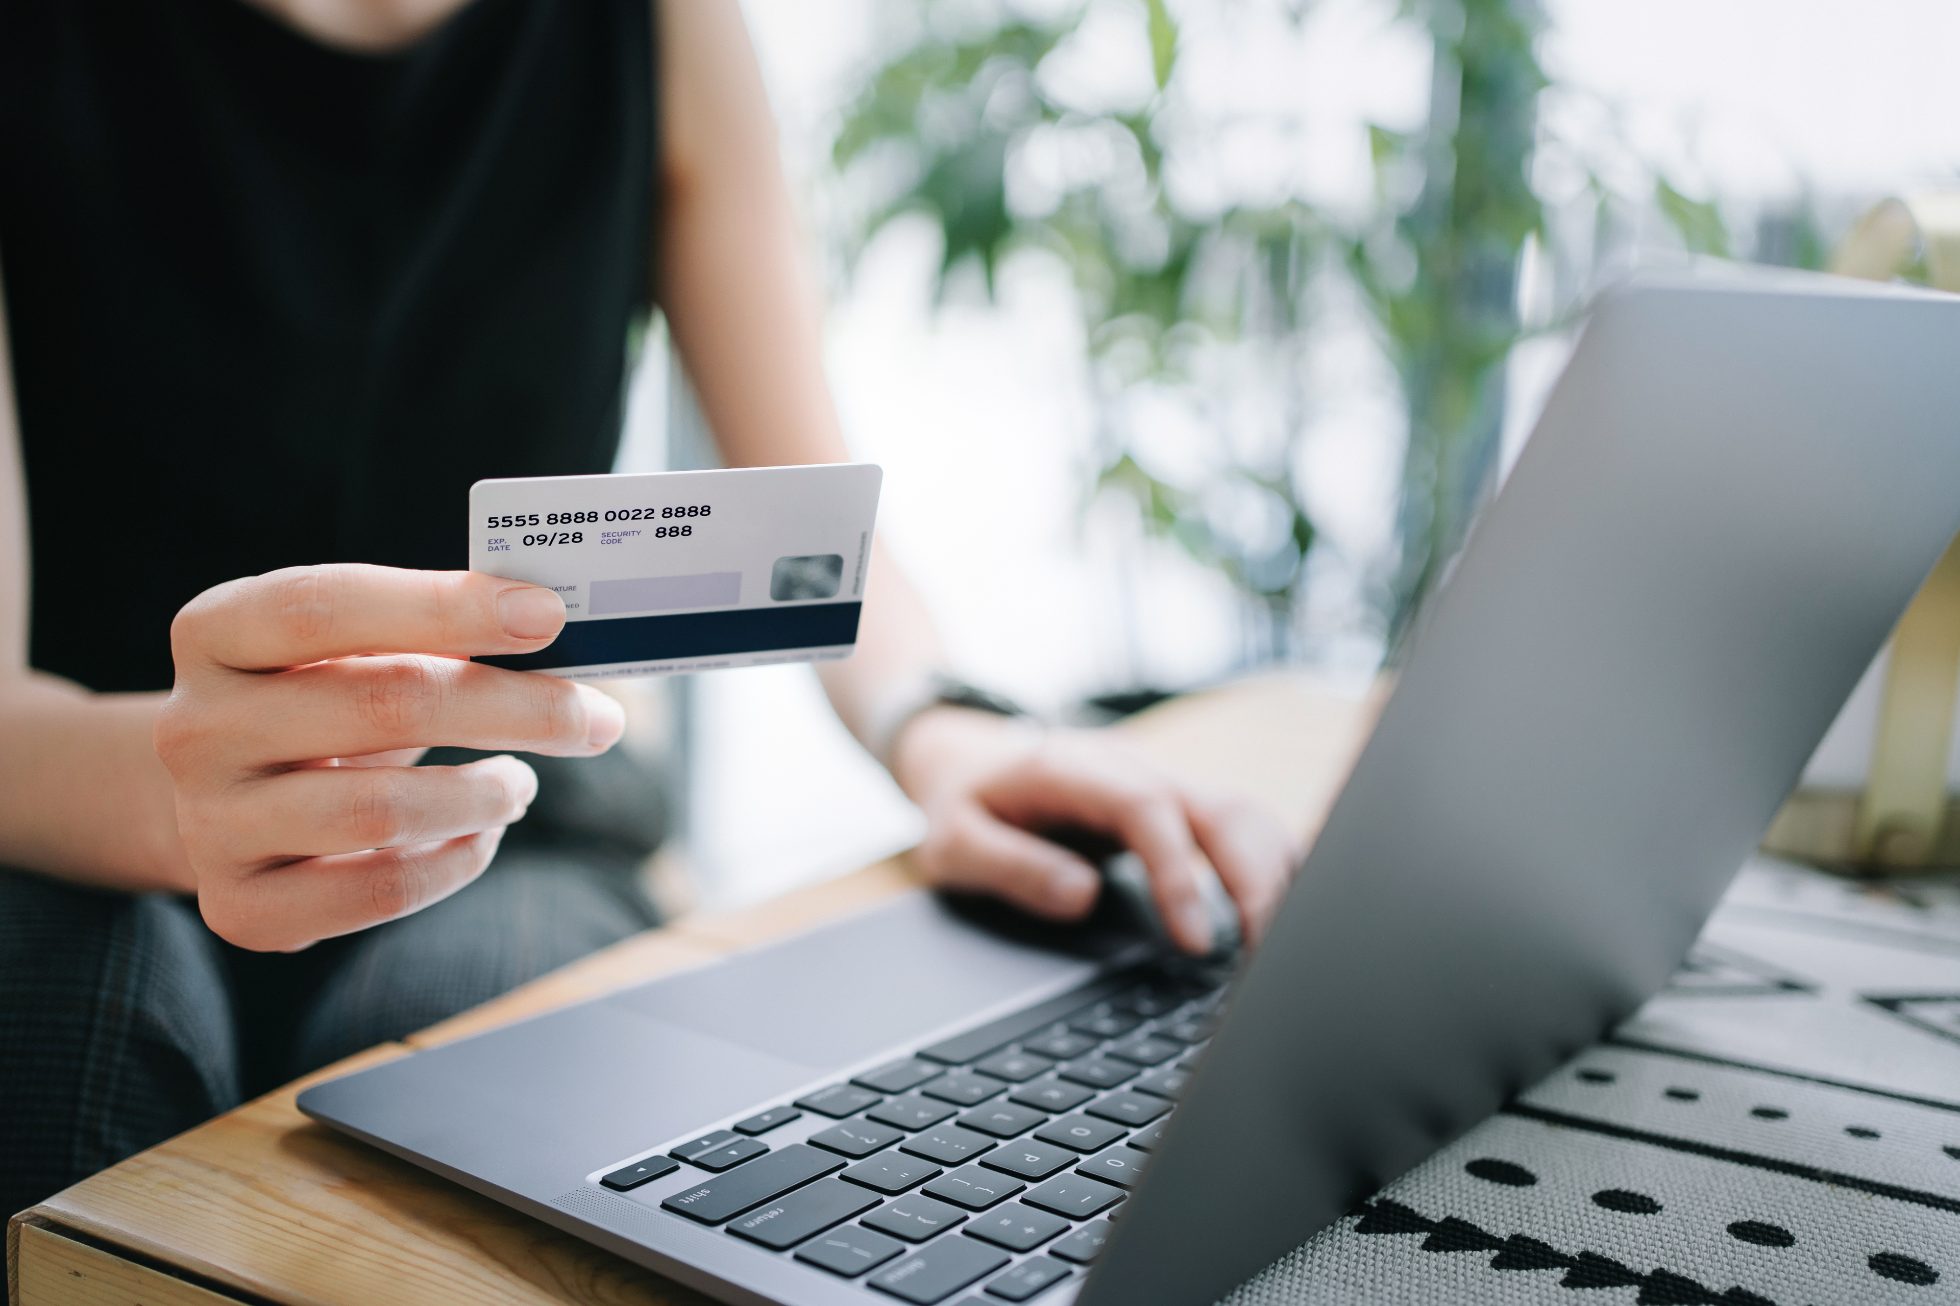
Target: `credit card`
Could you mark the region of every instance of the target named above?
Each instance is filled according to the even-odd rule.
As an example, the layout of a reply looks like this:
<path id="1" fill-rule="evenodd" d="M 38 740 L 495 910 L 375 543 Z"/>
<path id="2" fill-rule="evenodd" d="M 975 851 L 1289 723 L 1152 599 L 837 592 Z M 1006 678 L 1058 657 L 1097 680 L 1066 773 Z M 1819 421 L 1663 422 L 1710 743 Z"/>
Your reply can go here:
<path id="1" fill-rule="evenodd" d="M 553 644 L 535 652 L 477 658 L 488 665 L 581 678 L 682 672 L 847 657 L 855 644 L 882 472 L 870 463 L 478 481 L 470 493 L 470 569 L 552 588 L 565 602 L 568 623 Z"/>

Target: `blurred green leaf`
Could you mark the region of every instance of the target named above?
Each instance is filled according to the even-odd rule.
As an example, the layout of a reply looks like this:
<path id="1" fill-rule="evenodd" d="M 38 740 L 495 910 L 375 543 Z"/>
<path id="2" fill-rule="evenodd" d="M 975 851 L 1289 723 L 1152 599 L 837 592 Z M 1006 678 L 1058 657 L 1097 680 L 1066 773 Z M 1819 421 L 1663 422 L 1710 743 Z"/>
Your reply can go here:
<path id="1" fill-rule="evenodd" d="M 1167 87 L 1176 62 L 1178 43 L 1178 28 L 1165 0 L 1146 0 L 1147 22 L 1155 83 L 1160 92 Z"/>
<path id="2" fill-rule="evenodd" d="M 937 156 L 916 188 L 916 204 L 934 214 L 942 233 L 941 286 L 946 273 L 970 258 L 981 267 L 989 297 L 993 293 L 997 266 L 1003 251 L 1014 234 L 1014 225 L 1007 211 L 1004 181 L 1004 164 L 1008 146 L 1006 138 L 998 132 L 984 130 L 957 148 Z"/>
<path id="3" fill-rule="evenodd" d="M 1401 157 L 1407 149 L 1411 139 L 1407 133 L 1400 132 L 1372 123 L 1367 126 L 1371 162 L 1378 168 Z"/>
<path id="4" fill-rule="evenodd" d="M 1692 253 L 1728 257 L 1729 240 L 1726 226 L 1716 205 L 1711 202 L 1692 199 L 1680 191 L 1665 176 L 1656 178 L 1654 196 L 1657 207 Z"/>

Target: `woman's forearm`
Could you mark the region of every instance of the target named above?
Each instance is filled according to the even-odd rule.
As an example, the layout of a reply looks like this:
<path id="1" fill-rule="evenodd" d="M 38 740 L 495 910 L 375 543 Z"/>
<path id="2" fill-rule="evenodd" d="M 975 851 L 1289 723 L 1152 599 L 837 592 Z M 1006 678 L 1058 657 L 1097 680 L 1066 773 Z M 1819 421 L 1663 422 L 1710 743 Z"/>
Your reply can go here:
<path id="1" fill-rule="evenodd" d="M 844 461 L 848 455 L 823 370 L 818 297 L 801 254 L 767 97 L 737 6 L 661 5 L 663 219 L 655 236 L 662 305 L 724 459 L 731 466 Z M 853 735 L 875 749 L 890 702 L 911 692 L 939 659 L 939 645 L 923 602 L 886 550 L 874 550 L 855 655 L 823 666 L 820 675 L 831 702 Z"/>
<path id="2" fill-rule="evenodd" d="M 941 645 L 927 609 L 919 593 L 883 546 L 875 544 L 856 647 L 849 659 L 819 664 L 819 678 L 836 713 L 855 737 L 875 753 L 885 752 L 894 703 L 911 698 L 929 675 L 944 664 Z"/>
<path id="3" fill-rule="evenodd" d="M 51 676 L 28 672 L 0 678 L 0 864 L 80 883 L 123 890 L 191 890 L 194 883 L 179 844 L 170 778 L 153 750 L 152 731 L 161 694 L 94 694 Z"/>

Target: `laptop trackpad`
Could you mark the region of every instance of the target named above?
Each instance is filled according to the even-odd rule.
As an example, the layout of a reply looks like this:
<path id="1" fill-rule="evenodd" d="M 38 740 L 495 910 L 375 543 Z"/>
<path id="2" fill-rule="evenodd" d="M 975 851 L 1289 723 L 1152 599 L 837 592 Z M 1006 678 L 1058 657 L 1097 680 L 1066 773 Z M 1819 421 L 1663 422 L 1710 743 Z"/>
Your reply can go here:
<path id="1" fill-rule="evenodd" d="M 777 945 L 621 993 L 609 1000 L 675 1026 L 690 1029 L 808 1067 L 820 1075 L 981 1015 L 987 1008 L 1073 977 L 1090 978 L 1093 963 L 1124 944 L 1124 938 L 1096 930 L 1048 928 L 986 905 L 954 902 L 921 892 Z"/>
<path id="2" fill-rule="evenodd" d="M 751 1105 L 775 1099 L 860 1061 L 922 1044 L 948 1026 L 970 1024 L 989 1011 L 1093 975 L 1093 959 L 1127 944 L 1121 936 L 1095 930 L 1057 930 L 918 893 L 793 940 L 311 1087 L 301 1096 L 301 1109 L 391 1148 L 516 1193 L 560 1192 L 584 1173 Z"/>

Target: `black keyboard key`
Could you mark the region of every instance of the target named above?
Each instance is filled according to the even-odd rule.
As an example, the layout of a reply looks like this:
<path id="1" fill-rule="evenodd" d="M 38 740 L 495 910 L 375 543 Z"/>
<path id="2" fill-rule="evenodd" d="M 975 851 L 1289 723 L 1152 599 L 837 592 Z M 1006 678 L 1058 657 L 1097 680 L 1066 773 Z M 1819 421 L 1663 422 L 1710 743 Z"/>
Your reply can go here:
<path id="1" fill-rule="evenodd" d="M 887 1195 L 900 1193 L 942 1173 L 941 1168 L 931 1162 L 895 1151 L 884 1153 L 845 1169 L 841 1177 Z"/>
<path id="2" fill-rule="evenodd" d="M 1072 1164 L 1078 1159 L 1073 1151 L 1046 1143 L 1023 1140 L 1004 1145 L 994 1153 L 983 1160 L 982 1164 L 1031 1180 L 1043 1179 Z"/>
<path id="3" fill-rule="evenodd" d="M 1038 1257 L 1015 1266 L 988 1282 L 985 1291 L 990 1295 L 1012 1302 L 1025 1302 L 1067 1276 L 1072 1272 L 1069 1266 L 1050 1257 Z"/>
<path id="4" fill-rule="evenodd" d="M 963 1222 L 967 1216 L 958 1208 L 919 1193 L 912 1193 L 891 1201 L 877 1211 L 865 1217 L 862 1222 L 866 1226 L 913 1243 L 924 1242 Z"/>
<path id="5" fill-rule="evenodd" d="M 1048 1079 L 1022 1086 L 1009 1095 L 1010 1101 L 1048 1112 L 1057 1113 L 1072 1110 L 1095 1095 L 1095 1090 L 1056 1079 Z"/>
<path id="6" fill-rule="evenodd" d="M 1069 1029 L 1065 1026 L 1059 1026 L 1023 1043 L 1022 1050 L 1058 1061 L 1080 1056 L 1098 1045 L 1099 1040 Z"/>
<path id="7" fill-rule="evenodd" d="M 1184 1003 L 1185 998 L 1170 987 L 1152 985 L 1123 996 L 1122 1003 L 1131 1011 L 1146 1018 L 1157 1018 L 1173 1012 Z"/>
<path id="8" fill-rule="evenodd" d="M 1078 1173 L 1127 1188 L 1135 1187 L 1148 1160 L 1147 1154 L 1128 1146 L 1118 1146 L 1084 1161 L 1077 1169 Z"/>
<path id="9" fill-rule="evenodd" d="M 733 1127 L 736 1132 L 752 1136 L 767 1132 L 802 1117 L 803 1113 L 793 1107 L 783 1106 L 763 1111 L 736 1123 Z"/>
<path id="10" fill-rule="evenodd" d="M 959 1117 L 958 1124 L 998 1138 L 1012 1138 L 1045 1122 L 1049 1118 L 1042 1113 L 1008 1102 L 999 1102 L 980 1107 Z"/>
<path id="11" fill-rule="evenodd" d="M 1125 1196 L 1121 1189 L 1094 1179 L 1070 1174 L 1046 1182 L 1028 1194 L 1024 1200 L 1031 1205 L 1074 1219 L 1081 1219 L 1098 1214 Z"/>
<path id="12" fill-rule="evenodd" d="M 943 1068 L 936 1064 L 915 1058 L 905 1058 L 853 1077 L 853 1083 L 887 1094 L 903 1093 L 943 1073 Z"/>
<path id="13" fill-rule="evenodd" d="M 811 1136 L 808 1141 L 813 1144 L 852 1158 L 859 1158 L 880 1150 L 904 1137 L 904 1132 L 891 1126 L 865 1120 L 850 1120 L 831 1126 Z"/>
<path id="14" fill-rule="evenodd" d="M 901 1150 L 948 1166 L 959 1165 L 996 1147 L 996 1143 L 984 1135 L 953 1125 L 940 1125 L 916 1134 L 904 1143 Z"/>
<path id="15" fill-rule="evenodd" d="M 874 1275 L 868 1282 L 875 1288 L 916 1306 L 933 1306 L 965 1287 L 1008 1264 L 1011 1259 L 1006 1253 L 972 1240 L 953 1239 L 919 1250 Z"/>
<path id="16" fill-rule="evenodd" d="M 1139 1073 L 1136 1066 L 1122 1062 L 1098 1057 L 1067 1064 L 1059 1072 L 1062 1079 L 1100 1089 L 1112 1088 L 1133 1078 Z"/>
<path id="17" fill-rule="evenodd" d="M 1183 1045 L 1168 1039 L 1145 1036 L 1139 1036 L 1117 1042 L 1104 1049 L 1104 1055 L 1148 1067 L 1159 1065 L 1179 1055 L 1183 1050 Z"/>
<path id="18" fill-rule="evenodd" d="M 766 1145 L 752 1138 L 739 1138 L 735 1142 L 713 1151 L 694 1156 L 691 1160 L 692 1164 L 715 1173 L 722 1172 L 767 1153 L 769 1149 Z"/>
<path id="19" fill-rule="evenodd" d="M 1035 1005 L 921 1050 L 919 1056 L 948 1065 L 964 1065 L 1054 1025 L 1071 1015 L 1083 1011 L 1085 1003 L 1094 1003 L 1098 997 L 1123 987 L 1119 981 L 1110 980 Z"/>
<path id="20" fill-rule="evenodd" d="M 739 1141 L 740 1136 L 729 1130 L 719 1130 L 674 1147 L 668 1154 L 678 1161 L 691 1161 L 695 1156 L 704 1155 Z"/>
<path id="21" fill-rule="evenodd" d="M 805 1183 L 843 1168 L 843 1161 L 833 1155 L 797 1143 L 781 1149 L 736 1170 L 673 1195 L 662 1202 L 663 1208 L 708 1224 L 718 1224 L 753 1207 L 782 1196 Z"/>
<path id="22" fill-rule="evenodd" d="M 677 1170 L 680 1164 L 664 1156 L 653 1156 L 629 1164 L 603 1176 L 600 1182 L 608 1189 L 623 1192 Z"/>
<path id="23" fill-rule="evenodd" d="M 1048 1058 L 1023 1051 L 1008 1051 L 995 1054 L 979 1062 L 974 1069 L 983 1073 L 1014 1083 L 1022 1083 L 1043 1074 L 1053 1068 L 1054 1062 Z"/>
<path id="24" fill-rule="evenodd" d="M 1216 1018 L 1209 1016 L 1195 1016 L 1170 1022 L 1160 1028 L 1160 1033 L 1187 1044 L 1200 1043 L 1210 1038 L 1216 1030 Z"/>
<path id="25" fill-rule="evenodd" d="M 1016 1252 L 1029 1251 L 1069 1228 L 1068 1223 L 1059 1217 L 1018 1202 L 972 1220 L 964 1231 L 966 1235 L 983 1239 Z"/>
<path id="26" fill-rule="evenodd" d="M 871 1208 L 879 1203 L 877 1195 L 844 1183 L 840 1178 L 826 1178 L 739 1217 L 727 1226 L 727 1232 L 777 1251 L 786 1250 Z"/>
<path id="27" fill-rule="evenodd" d="M 1107 1120 L 1134 1127 L 1150 1123 L 1168 1112 L 1171 1104 L 1162 1098 L 1126 1091 L 1113 1094 L 1085 1108 L 1089 1114 Z"/>
<path id="28" fill-rule="evenodd" d="M 835 1230 L 796 1250 L 796 1259 L 815 1265 L 846 1278 L 857 1277 L 905 1251 L 904 1244 L 883 1234 L 855 1226 Z"/>
<path id="29" fill-rule="evenodd" d="M 1115 1038 L 1128 1033 L 1141 1024 L 1141 1018 L 1108 1002 L 1088 1009 L 1069 1021 L 1070 1027 L 1077 1031 L 1100 1039 Z"/>
<path id="30" fill-rule="evenodd" d="M 840 1118 L 854 1114 L 880 1101 L 881 1095 L 856 1085 L 841 1083 L 824 1087 L 796 1100 L 795 1106 L 833 1118 Z"/>
<path id="31" fill-rule="evenodd" d="M 929 1096 L 960 1106 L 973 1106 L 998 1095 L 1006 1089 L 1007 1083 L 989 1076 L 968 1071 L 956 1071 L 924 1085 L 920 1091 Z"/>
<path id="32" fill-rule="evenodd" d="M 908 1131 L 923 1129 L 942 1122 L 954 1113 L 954 1107 L 914 1094 L 908 1094 L 885 1101 L 867 1113 L 869 1118 Z"/>
<path id="33" fill-rule="evenodd" d="M 1189 1071 L 1172 1068 L 1162 1068 L 1145 1075 L 1131 1086 L 1136 1091 L 1151 1094 L 1168 1099 L 1175 1099 L 1181 1096 L 1189 1081 Z"/>
<path id="34" fill-rule="evenodd" d="M 1122 1137 L 1125 1131 L 1112 1123 L 1078 1114 L 1060 1118 L 1034 1133 L 1034 1138 L 1086 1153 L 1098 1151 Z"/>
<path id="35" fill-rule="evenodd" d="M 1129 1140 L 1129 1145 L 1147 1152 L 1156 1150 L 1160 1144 L 1162 1134 L 1168 1122 L 1164 1121 L 1152 1125 L 1134 1134 Z"/>
<path id="36" fill-rule="evenodd" d="M 1049 1249 L 1051 1254 L 1077 1264 L 1089 1264 L 1100 1252 L 1106 1243 L 1110 1230 L 1110 1223 L 1106 1220 L 1100 1220 L 1076 1230 Z"/>
<path id="37" fill-rule="evenodd" d="M 929 1195 L 973 1211 L 987 1210 L 1026 1188 L 1026 1184 L 1009 1175 L 977 1166 L 968 1166 L 935 1179 L 922 1190 Z"/>

